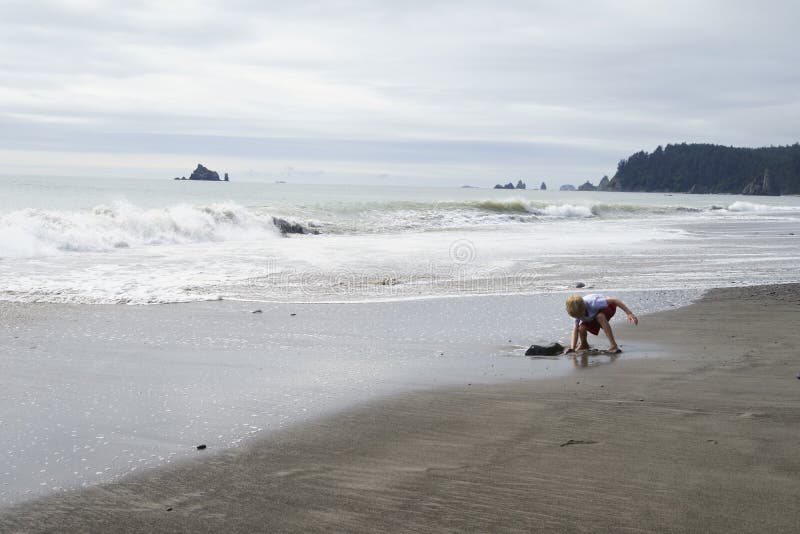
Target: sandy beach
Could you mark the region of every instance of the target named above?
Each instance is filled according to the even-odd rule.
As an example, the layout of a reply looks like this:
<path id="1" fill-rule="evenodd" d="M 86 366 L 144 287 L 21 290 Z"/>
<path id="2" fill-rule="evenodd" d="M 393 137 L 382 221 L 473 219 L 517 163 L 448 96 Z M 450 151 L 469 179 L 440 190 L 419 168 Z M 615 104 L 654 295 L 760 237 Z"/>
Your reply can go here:
<path id="1" fill-rule="evenodd" d="M 797 69 L 799 2 L 612 2 L 554 3 L 538 2 L 128 2 L 51 0 L 5 2 L 1 12 L 0 165 L 0 534 L 255 533 L 800 533 L 800 96 Z M 581 322 L 600 314 L 606 332 L 566 355 Z"/>
<path id="2" fill-rule="evenodd" d="M 269 435 L 247 445 L 87 490 L 62 494 L 1 511 L 1 532 L 279 532 L 336 531 L 363 532 L 521 531 L 568 532 L 796 532 L 800 527 L 800 455 L 800 344 L 794 331 L 800 317 L 800 284 L 714 290 L 688 307 L 646 316 L 637 328 L 615 323 L 621 344 L 646 353 L 644 358 L 621 357 L 607 365 L 589 365 L 566 377 L 491 385 L 472 384 L 390 397 Z"/>

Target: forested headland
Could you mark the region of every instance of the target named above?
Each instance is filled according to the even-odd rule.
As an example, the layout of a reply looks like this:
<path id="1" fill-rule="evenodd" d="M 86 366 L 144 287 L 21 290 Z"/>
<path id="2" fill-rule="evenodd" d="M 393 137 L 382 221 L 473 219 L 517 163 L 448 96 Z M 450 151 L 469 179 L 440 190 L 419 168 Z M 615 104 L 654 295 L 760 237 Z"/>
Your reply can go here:
<path id="1" fill-rule="evenodd" d="M 754 148 L 731 147 L 709 144 L 689 144 L 683 143 L 657 147 L 652 153 L 640 151 L 619 162 L 615 175 L 610 180 L 605 176 L 597 188 L 610 191 L 717 193 L 769 195 L 788 194 L 800 194 L 800 143 L 789 146 Z"/>

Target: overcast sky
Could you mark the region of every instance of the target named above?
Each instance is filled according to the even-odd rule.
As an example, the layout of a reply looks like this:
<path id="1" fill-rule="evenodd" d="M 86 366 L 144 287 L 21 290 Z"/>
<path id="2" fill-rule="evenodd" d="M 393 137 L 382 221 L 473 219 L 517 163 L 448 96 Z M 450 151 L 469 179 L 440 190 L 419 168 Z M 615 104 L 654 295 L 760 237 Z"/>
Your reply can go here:
<path id="1" fill-rule="evenodd" d="M 197 161 L 241 179 L 409 184 L 484 185 L 521 178 L 531 183 L 580 183 L 613 174 L 618 160 L 636 151 L 674 142 L 706 142 L 742 146 L 792 144 L 800 140 L 799 1 L 603 1 L 585 2 L 289 1 L 223 0 L 193 1 L 1 0 L 0 17 L 0 173 L 124 177 L 170 177 L 189 173 Z"/>

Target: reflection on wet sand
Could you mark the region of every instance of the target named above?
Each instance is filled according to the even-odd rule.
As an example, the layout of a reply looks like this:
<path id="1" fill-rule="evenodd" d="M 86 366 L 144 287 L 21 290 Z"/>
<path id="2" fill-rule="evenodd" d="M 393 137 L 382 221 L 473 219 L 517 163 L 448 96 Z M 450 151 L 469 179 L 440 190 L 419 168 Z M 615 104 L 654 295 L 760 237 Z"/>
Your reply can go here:
<path id="1" fill-rule="evenodd" d="M 584 368 L 607 364 L 615 362 L 619 358 L 619 354 L 611 354 L 592 350 L 576 353 L 572 356 L 572 360 L 574 368 Z"/>

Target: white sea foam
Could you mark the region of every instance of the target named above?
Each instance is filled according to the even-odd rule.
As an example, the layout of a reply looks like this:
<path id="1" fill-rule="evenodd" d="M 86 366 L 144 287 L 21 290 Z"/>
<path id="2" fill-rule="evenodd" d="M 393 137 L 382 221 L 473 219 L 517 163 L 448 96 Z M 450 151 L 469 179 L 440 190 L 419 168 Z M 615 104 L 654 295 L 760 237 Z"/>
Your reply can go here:
<path id="1" fill-rule="evenodd" d="M 278 233 L 269 216 L 259 215 L 236 203 L 216 203 L 203 206 L 180 204 L 158 209 L 143 209 L 126 202 L 115 202 L 110 205 L 82 211 L 24 209 L 0 215 L 0 257 L 28 257 L 47 256 L 64 252 L 104 252 L 116 249 L 150 245 L 179 244 L 276 237 Z"/>
<path id="2" fill-rule="evenodd" d="M 755 212 L 759 213 L 770 212 L 776 212 L 795 211 L 793 208 L 785 206 L 772 206 L 763 204 L 747 202 L 748 201 L 736 201 L 728 206 L 727 211 L 732 212 Z"/>
<path id="3" fill-rule="evenodd" d="M 212 193 L 194 198 L 197 205 L 168 201 L 160 206 L 147 198 L 138 199 L 142 206 L 119 201 L 81 210 L 74 205 L 18 209 L 0 215 L 0 299 L 24 302 L 97 303 L 141 304 L 216 299 L 303 301 L 397 299 L 470 294 L 545 291 L 574 280 L 592 280 L 607 287 L 653 287 L 653 283 L 682 286 L 690 275 L 684 257 L 706 257 L 706 262 L 694 262 L 698 286 L 726 279 L 741 281 L 772 273 L 772 282 L 795 270 L 794 249 L 798 206 L 795 198 L 763 199 L 760 205 L 741 199 L 602 194 L 590 195 L 523 193 L 489 195 L 484 192 L 397 191 L 362 197 L 360 191 L 344 197 L 303 187 L 295 198 L 241 193 L 234 202 L 215 202 Z M 312 220 L 323 235 L 280 239 L 272 221 L 273 214 L 309 225 Z M 751 243 L 757 251 L 742 246 L 753 224 L 781 225 L 768 253 L 764 239 Z M 730 273 L 720 273 L 715 258 L 732 258 L 731 242 L 749 263 L 758 261 L 759 270 L 731 267 Z M 728 225 L 725 237 L 682 229 L 684 224 L 715 224 L 721 220 L 743 225 L 738 235 Z M 618 259 L 637 257 L 630 265 Z M 709 207 L 711 201 L 728 208 Z M 771 271 L 762 268 L 768 259 Z"/>
<path id="4" fill-rule="evenodd" d="M 532 210 L 536 213 L 547 216 L 556 217 L 581 217 L 579 218 L 591 217 L 595 215 L 592 207 L 588 206 L 565 204 L 560 205 L 548 205 L 542 208 Z"/>

